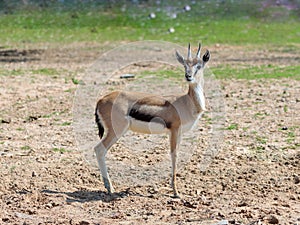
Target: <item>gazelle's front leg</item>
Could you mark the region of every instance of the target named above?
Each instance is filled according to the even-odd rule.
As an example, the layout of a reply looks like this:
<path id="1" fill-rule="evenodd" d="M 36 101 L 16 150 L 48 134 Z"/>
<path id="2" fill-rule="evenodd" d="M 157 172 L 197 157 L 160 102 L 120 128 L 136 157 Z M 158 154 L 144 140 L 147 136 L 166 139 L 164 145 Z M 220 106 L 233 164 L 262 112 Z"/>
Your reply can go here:
<path id="1" fill-rule="evenodd" d="M 180 197 L 177 190 L 176 179 L 176 166 L 177 150 L 178 150 L 181 138 L 180 132 L 177 127 L 176 129 L 171 129 L 170 140 L 171 155 L 172 167 L 172 172 L 171 185 L 173 189 L 173 192 L 174 198 L 180 198 Z"/>

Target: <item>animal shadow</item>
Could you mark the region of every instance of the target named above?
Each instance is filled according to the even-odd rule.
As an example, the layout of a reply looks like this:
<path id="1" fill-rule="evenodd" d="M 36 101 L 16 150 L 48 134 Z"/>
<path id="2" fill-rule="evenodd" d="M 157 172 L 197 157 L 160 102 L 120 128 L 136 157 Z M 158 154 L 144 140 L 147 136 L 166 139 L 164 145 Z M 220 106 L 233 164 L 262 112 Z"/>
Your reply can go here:
<path id="1" fill-rule="evenodd" d="M 113 201 L 130 196 L 134 195 L 138 195 L 141 197 L 145 197 L 138 194 L 133 194 L 133 193 L 129 191 L 129 188 L 124 191 L 117 192 L 112 194 L 108 194 L 107 192 L 101 191 L 80 190 L 72 192 L 62 192 L 50 190 L 43 190 L 42 193 L 44 193 L 52 195 L 60 195 L 62 194 L 67 196 L 66 202 L 72 203 L 73 202 L 78 202 L 82 203 L 96 201 L 110 202 Z"/>

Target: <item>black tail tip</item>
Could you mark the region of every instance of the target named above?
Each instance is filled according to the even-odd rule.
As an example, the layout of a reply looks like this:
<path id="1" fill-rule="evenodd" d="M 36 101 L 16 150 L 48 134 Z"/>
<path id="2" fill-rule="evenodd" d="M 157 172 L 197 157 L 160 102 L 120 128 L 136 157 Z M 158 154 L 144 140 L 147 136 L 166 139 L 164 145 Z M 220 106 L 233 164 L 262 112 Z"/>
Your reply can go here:
<path id="1" fill-rule="evenodd" d="M 100 138 L 102 138 L 104 133 L 104 128 L 97 113 L 95 113 L 95 121 L 98 127 L 98 134 Z"/>

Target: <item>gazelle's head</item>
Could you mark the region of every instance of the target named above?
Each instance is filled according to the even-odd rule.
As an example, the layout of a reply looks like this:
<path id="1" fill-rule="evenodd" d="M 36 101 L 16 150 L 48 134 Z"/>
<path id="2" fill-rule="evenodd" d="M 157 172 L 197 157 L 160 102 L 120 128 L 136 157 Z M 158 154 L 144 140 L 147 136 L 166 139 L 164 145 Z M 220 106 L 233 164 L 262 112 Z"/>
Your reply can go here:
<path id="1" fill-rule="evenodd" d="M 176 56 L 178 61 L 184 66 L 185 70 L 185 77 L 187 81 L 193 83 L 197 81 L 197 74 L 199 74 L 203 73 L 204 68 L 206 64 L 209 60 L 210 58 L 210 54 L 209 50 L 206 50 L 205 54 L 202 56 L 202 60 L 200 57 L 201 49 L 201 45 L 199 42 L 199 45 L 196 56 L 195 58 L 192 58 L 192 56 L 190 44 L 189 44 L 188 48 L 188 52 L 187 59 L 185 59 L 176 49 Z"/>

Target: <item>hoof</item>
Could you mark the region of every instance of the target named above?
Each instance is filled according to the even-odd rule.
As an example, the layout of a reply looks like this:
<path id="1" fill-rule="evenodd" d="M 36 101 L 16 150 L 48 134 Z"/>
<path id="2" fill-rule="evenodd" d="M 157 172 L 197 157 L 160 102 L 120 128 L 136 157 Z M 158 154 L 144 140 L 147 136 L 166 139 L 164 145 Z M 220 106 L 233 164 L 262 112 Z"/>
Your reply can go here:
<path id="1" fill-rule="evenodd" d="M 104 177 L 103 176 L 104 185 L 108 192 L 109 195 L 110 193 L 110 195 L 114 193 L 115 192 L 113 187 L 109 179 L 108 179 Z"/>
<path id="2" fill-rule="evenodd" d="M 107 189 L 108 194 L 110 195 L 114 195 L 115 192 L 113 188 L 108 188 L 110 189 Z"/>
<path id="3" fill-rule="evenodd" d="M 177 193 L 173 195 L 172 198 L 179 199 L 181 198 L 179 194 Z"/>

